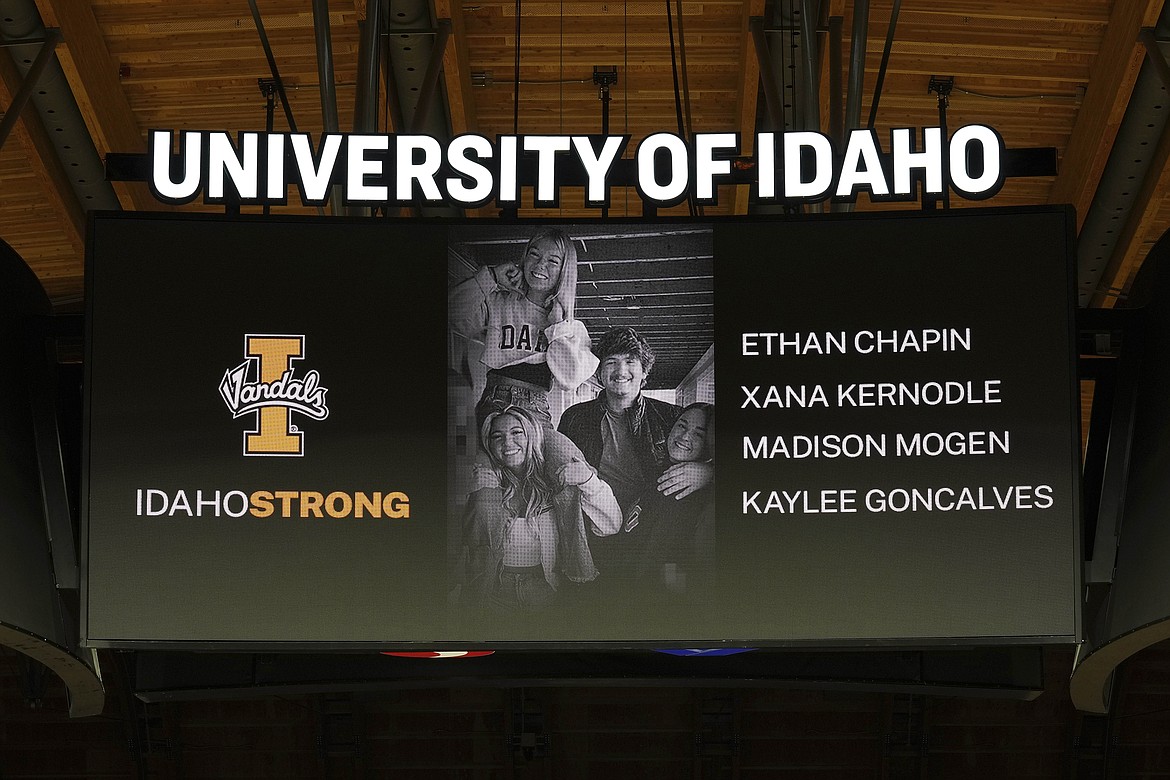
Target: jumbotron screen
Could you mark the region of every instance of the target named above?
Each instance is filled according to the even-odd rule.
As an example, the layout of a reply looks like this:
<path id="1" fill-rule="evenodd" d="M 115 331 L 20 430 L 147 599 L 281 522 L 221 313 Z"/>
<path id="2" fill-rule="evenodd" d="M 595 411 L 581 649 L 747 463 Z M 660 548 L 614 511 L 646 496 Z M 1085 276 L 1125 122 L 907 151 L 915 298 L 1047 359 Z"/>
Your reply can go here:
<path id="1" fill-rule="evenodd" d="M 1071 641 L 1079 636 L 1078 407 L 1073 363 L 1070 212 L 1058 209 L 677 220 L 547 222 L 400 220 L 99 214 L 91 222 L 87 276 L 83 635 L 95 647 L 425 649 L 482 647 L 769 646 Z"/>

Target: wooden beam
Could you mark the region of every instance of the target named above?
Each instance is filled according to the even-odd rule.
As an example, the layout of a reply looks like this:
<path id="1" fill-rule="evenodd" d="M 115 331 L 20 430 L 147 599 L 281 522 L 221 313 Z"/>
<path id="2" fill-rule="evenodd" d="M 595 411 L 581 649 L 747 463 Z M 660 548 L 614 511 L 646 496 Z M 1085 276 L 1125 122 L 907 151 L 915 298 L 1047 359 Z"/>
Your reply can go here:
<path id="1" fill-rule="evenodd" d="M 1141 28 L 1155 24 L 1161 12 L 1163 0 L 1117 0 L 1114 4 L 1104 39 L 1091 69 L 1089 83 L 1049 197 L 1049 203 L 1070 203 L 1076 208 L 1078 232 L 1082 225 L 1097 188 L 1138 75 L 1145 53 L 1138 36 Z"/>
<path id="2" fill-rule="evenodd" d="M 34 106 L 29 102 L 18 119 L 9 138 L 9 143 L 16 141 L 24 148 L 29 165 L 42 188 L 70 245 L 76 253 L 79 262 L 84 253 L 85 217 L 66 172 L 43 124 L 35 112 Z M 11 58 L 0 54 L 0 104 L 10 107 L 14 94 L 20 90 L 22 78 Z"/>
<path id="3" fill-rule="evenodd" d="M 110 153 L 146 153 L 145 139 L 119 81 L 119 66 L 110 55 L 90 4 L 73 0 L 35 0 L 45 26 L 60 28 L 65 40 L 57 49 L 58 58 L 98 152 L 103 158 Z M 151 195 L 147 184 L 138 182 L 114 182 L 113 186 L 123 208 L 141 210 L 166 208 Z"/>
<path id="4" fill-rule="evenodd" d="M 741 16 L 739 39 L 740 43 L 739 61 L 742 73 L 735 116 L 741 139 L 741 155 L 748 156 L 754 155 L 754 140 L 761 64 L 757 58 L 752 36 L 749 30 L 750 19 L 763 16 L 765 5 L 764 0 L 744 0 Z M 732 188 L 733 197 L 730 211 L 734 214 L 747 214 L 749 205 L 750 193 L 750 185 L 737 185 Z"/>

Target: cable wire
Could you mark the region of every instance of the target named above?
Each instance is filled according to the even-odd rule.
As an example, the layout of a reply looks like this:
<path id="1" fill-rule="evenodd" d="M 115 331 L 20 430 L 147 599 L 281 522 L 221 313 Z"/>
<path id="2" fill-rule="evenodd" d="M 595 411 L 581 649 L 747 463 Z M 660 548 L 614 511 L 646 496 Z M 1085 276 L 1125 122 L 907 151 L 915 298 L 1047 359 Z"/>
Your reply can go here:
<path id="1" fill-rule="evenodd" d="M 781 115 L 781 127 L 777 128 L 777 131 L 789 130 L 789 126 L 787 94 L 789 89 L 787 78 L 789 69 L 785 64 L 791 60 L 791 32 L 783 32 L 781 40 L 779 69 L 780 73 L 780 88 L 779 99 Z M 782 26 L 786 26 L 785 19 L 784 2 L 781 0 L 779 12 L 779 20 Z M 787 19 L 791 19 L 791 6 L 789 6 Z M 768 66 L 774 68 L 773 63 L 769 61 Z"/>
<path id="2" fill-rule="evenodd" d="M 269 40 L 266 34 L 260 13 L 255 0 L 248 0 L 252 15 L 270 70 L 278 94 L 286 117 L 290 132 L 296 134 L 297 130 L 282 78 L 281 78 Z"/>
<path id="3" fill-rule="evenodd" d="M 670 0 L 666 0 L 665 4 L 668 27 L 668 35 L 670 43 L 670 51 L 678 134 L 685 140 L 687 136 L 684 124 L 678 63 L 676 52 L 673 21 Z M 688 211 L 691 216 L 695 216 L 694 205 L 692 200 L 688 197 Z"/>
<path id="4" fill-rule="evenodd" d="M 686 138 L 691 138 L 694 132 L 693 123 L 693 117 L 689 92 L 689 81 L 688 76 L 689 72 L 686 55 L 686 43 L 683 16 L 683 5 L 682 0 L 676 0 L 676 12 L 678 23 L 678 45 L 681 70 L 682 90 L 685 118 Z M 704 216 L 703 207 L 695 205 L 692 209 L 692 215 Z"/>
<path id="5" fill-rule="evenodd" d="M 559 26 L 558 31 L 559 39 L 558 43 L 559 49 L 558 77 L 559 89 L 558 101 L 559 123 L 559 133 L 564 134 L 564 31 L 564 0 L 560 0 L 559 9 Z"/>
<path id="6" fill-rule="evenodd" d="M 628 83 L 629 76 L 628 16 L 628 0 L 623 0 L 623 78 Z M 623 83 L 623 107 L 624 111 L 623 126 L 623 133 L 629 135 L 629 88 L 627 83 Z M 627 184 L 624 188 L 625 215 L 629 217 L 629 187 Z"/>
<path id="7" fill-rule="evenodd" d="M 894 0 L 885 43 L 874 90 L 873 99 L 867 125 L 868 130 L 874 128 L 881 95 L 890 57 L 900 10 L 901 0 Z"/>
<path id="8" fill-rule="evenodd" d="M 518 136 L 519 106 L 520 69 L 521 51 L 521 18 L 522 0 L 515 0 L 515 41 L 514 64 L 514 91 L 513 134 Z"/>
<path id="9" fill-rule="evenodd" d="M 1050 99 L 1078 101 L 1082 99 L 1079 95 L 1073 94 L 1033 94 L 1011 95 L 1000 95 L 964 89 L 957 87 L 953 87 L 952 91 L 975 97 L 998 100 L 1025 100 Z"/>
<path id="10" fill-rule="evenodd" d="M 680 91 L 680 85 L 678 64 L 673 27 L 673 17 L 670 0 L 666 0 L 666 12 L 669 40 L 676 115 L 679 135 L 686 139 Z"/>

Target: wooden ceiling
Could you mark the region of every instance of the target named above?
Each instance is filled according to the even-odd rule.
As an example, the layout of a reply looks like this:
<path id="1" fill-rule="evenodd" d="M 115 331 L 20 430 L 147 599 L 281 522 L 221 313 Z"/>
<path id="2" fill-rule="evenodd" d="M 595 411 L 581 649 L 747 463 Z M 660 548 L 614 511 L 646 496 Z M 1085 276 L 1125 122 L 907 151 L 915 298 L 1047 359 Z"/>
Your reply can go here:
<path id="1" fill-rule="evenodd" d="M 1058 175 L 1012 179 L 987 205 L 1072 203 L 1084 220 L 1145 54 L 1138 31 L 1157 22 L 1162 0 L 908 0 L 902 2 L 875 124 L 881 139 L 888 138 L 887 127 L 937 125 L 938 101 L 926 88 L 932 75 L 955 77 L 947 125 L 982 122 L 1000 129 L 1009 148 L 1054 147 L 1059 157 Z M 594 65 L 616 65 L 620 74 L 610 102 L 610 130 L 639 138 L 652 131 L 678 128 L 667 7 L 683 13 L 671 21 L 685 94 L 684 121 L 688 131 L 738 131 L 750 138 L 761 110 L 757 53 L 748 25 L 751 17 L 779 18 L 793 0 L 766 7 L 763 0 L 636 2 L 629 0 L 528 0 L 519 5 L 521 17 L 518 128 L 520 132 L 599 132 L 602 107 L 591 78 Z M 265 128 L 265 100 L 257 84 L 271 74 L 247 0 L 218 0 L 182 3 L 135 0 L 33 0 L 45 26 L 63 32 L 56 54 L 98 154 L 145 152 L 144 132 L 152 127 L 258 131 Z M 68 185 L 71 170 L 54 155 L 50 129 L 30 105 L 0 152 L 0 236 L 28 261 L 60 306 L 75 305 L 82 293 L 85 206 Z M 450 129 L 492 134 L 513 131 L 517 3 L 504 0 L 435 0 L 426 28 L 448 18 L 453 33 L 445 48 L 442 89 Z M 317 134 L 323 126 L 310 0 L 256 0 L 299 129 Z M 1125 289 L 1149 246 L 1170 223 L 1161 206 L 1168 196 L 1163 150 L 1100 287 Z M 332 0 L 330 18 L 338 110 L 343 131 L 353 115 L 360 34 L 366 0 Z M 825 20 L 841 16 L 847 69 L 853 0 L 824 0 L 818 39 L 822 128 L 829 129 L 829 57 Z M 893 6 L 892 0 L 870 3 L 862 117 L 868 116 Z M 141 184 L 115 183 L 117 197 L 124 209 L 160 209 Z M 23 81 L 9 56 L 0 56 L 0 107 L 7 107 Z M 747 189 L 728 186 L 707 215 L 747 212 Z M 569 192 L 557 210 L 521 210 L 526 215 L 598 215 L 579 208 L 581 194 Z M 612 215 L 641 213 L 634 193 L 614 193 Z M 770 34 L 771 56 L 779 56 L 783 35 Z M 1111 306 L 1117 296 L 1103 295 L 1094 304 Z M 378 128 L 394 130 L 383 109 Z M 795 92 L 782 84 L 786 103 Z M 1 0 L 1 18 L 12 1 Z M 278 107 L 277 130 L 285 125 Z"/>

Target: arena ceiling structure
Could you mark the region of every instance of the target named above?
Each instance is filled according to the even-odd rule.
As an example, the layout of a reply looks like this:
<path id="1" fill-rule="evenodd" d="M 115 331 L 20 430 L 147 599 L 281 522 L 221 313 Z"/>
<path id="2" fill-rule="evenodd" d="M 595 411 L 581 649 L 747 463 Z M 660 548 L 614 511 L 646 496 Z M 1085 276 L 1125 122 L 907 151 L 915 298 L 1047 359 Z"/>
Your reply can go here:
<path id="1" fill-rule="evenodd" d="M 158 210 L 176 208 L 160 203 L 123 163 L 146 152 L 148 130 L 303 131 L 423 132 L 444 139 L 464 134 L 628 133 L 627 157 L 648 133 L 740 132 L 742 158 L 750 158 L 756 131 L 819 130 L 840 139 L 844 128 L 873 128 L 884 147 L 892 127 L 991 125 L 1026 163 L 1010 166 L 1004 188 L 990 200 L 925 206 L 1073 204 L 1081 227 L 1078 304 L 1110 308 L 1123 299 L 1145 254 L 1170 223 L 1160 206 L 1167 198 L 1164 74 L 1169 73 L 1158 41 L 1161 5 L 1157 0 L 926 3 L 919 0 L 799 0 L 657 3 L 592 0 L 489 2 L 222 0 L 178 5 L 123 1 L 3 0 L 0 4 L 0 105 L 6 110 L 0 149 L 0 235 L 32 266 L 59 312 L 80 310 L 83 281 L 85 214 L 90 209 Z M 687 201 L 660 213 L 698 217 L 782 210 L 753 203 L 748 185 L 721 185 L 717 205 L 695 206 Z M 601 209 L 585 206 L 582 188 L 569 187 L 556 208 L 522 206 L 519 217 L 601 217 Z M 633 186 L 616 186 L 606 216 L 640 216 L 644 206 Z M 609 289 L 654 287 L 655 267 L 630 264 L 621 279 L 605 277 Z M 805 207 L 809 211 L 923 207 L 922 202 L 872 204 L 863 193 L 856 203 Z M 282 212 L 338 214 L 345 210 L 305 208 L 294 190 Z M 461 209 L 391 209 L 390 218 L 420 214 L 461 215 Z M 673 280 L 674 294 L 696 294 L 707 280 Z M 501 213 L 491 202 L 468 215 L 487 219 Z M 638 299 L 646 311 L 675 302 Z M 194 202 L 182 210 L 220 210 Z M 679 377 L 690 367 L 662 365 Z"/>
<path id="2" fill-rule="evenodd" d="M 1143 259 L 1170 224 L 1170 169 L 1168 21 L 1160 0 L 768 0 L 634 2 L 630 0 L 213 0 L 181 4 L 144 0 L 0 0 L 0 235 L 34 270 L 59 314 L 77 313 L 83 305 L 86 211 L 223 211 L 223 206 L 161 204 L 132 170 L 151 129 L 331 132 L 423 132 L 446 139 L 462 134 L 623 133 L 635 144 L 653 132 L 737 132 L 748 157 L 757 131 L 817 130 L 838 138 L 848 128 L 872 128 L 884 145 L 892 128 L 982 123 L 995 128 L 1020 160 L 997 195 L 986 201 L 826 204 L 808 212 L 1071 204 L 1078 228 L 1077 305 L 1089 310 L 1123 307 Z M 598 280 L 622 289 L 648 291 L 635 301 L 592 295 L 593 319 L 606 320 L 605 307 L 653 310 L 658 289 L 685 296 L 709 282 L 678 275 L 667 286 L 653 283 L 658 267 L 613 261 Z M 722 185 L 716 205 L 680 204 L 657 213 L 705 219 L 782 210 L 753 203 L 748 185 Z M 556 208 L 522 205 L 517 216 L 568 220 L 603 216 L 570 187 Z M 634 187 L 617 187 L 606 215 L 640 217 L 644 207 Z M 294 193 L 273 212 L 340 217 L 346 209 L 302 205 Z M 420 207 L 359 216 L 390 219 L 463 215 L 455 210 Z M 501 213 L 490 203 L 465 215 L 490 221 Z M 1093 383 L 1083 384 L 1086 431 Z M 663 369 L 681 377 L 688 368 L 682 365 Z"/>
<path id="3" fill-rule="evenodd" d="M 1170 222 L 1161 206 L 1167 197 L 1164 85 L 1158 0 L 1062 0 L 927 3 L 920 0 L 800 0 L 654 3 L 604 0 L 541 2 L 364 1 L 214 0 L 187 5 L 130 1 L 5 0 L 0 5 L 0 105 L 6 110 L 0 161 L 0 235 L 32 266 L 59 308 L 76 304 L 82 293 L 85 212 L 90 209 L 164 209 L 140 183 L 102 180 L 109 155 L 145 153 L 148 129 L 258 130 L 295 128 L 316 135 L 325 130 L 424 131 L 435 135 L 598 132 L 629 133 L 634 144 L 650 132 L 740 132 L 748 148 L 756 130 L 873 127 L 886 144 L 889 128 L 937 125 L 944 97 L 948 127 L 985 123 L 1000 131 L 1008 149 L 1052 149 L 1056 163 L 1009 177 L 1003 190 L 983 206 L 1072 203 L 1081 225 L 1081 306 L 1110 307 L 1123 297 L 1148 248 Z M 570 190 L 556 209 L 520 208 L 520 216 L 563 217 L 600 216 Z M 723 186 L 718 205 L 701 209 L 709 216 L 753 211 L 746 186 Z M 615 188 L 610 216 L 639 215 L 643 209 L 634 189 Z M 286 210 L 311 213 L 293 198 Z M 671 213 L 698 213 L 684 202 Z M 490 204 L 472 216 L 495 216 Z M 862 197 L 856 209 L 876 208 Z"/>

